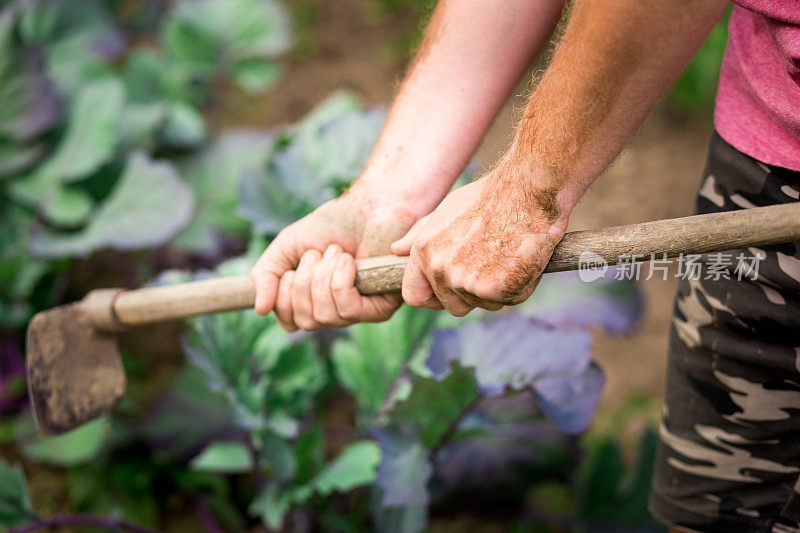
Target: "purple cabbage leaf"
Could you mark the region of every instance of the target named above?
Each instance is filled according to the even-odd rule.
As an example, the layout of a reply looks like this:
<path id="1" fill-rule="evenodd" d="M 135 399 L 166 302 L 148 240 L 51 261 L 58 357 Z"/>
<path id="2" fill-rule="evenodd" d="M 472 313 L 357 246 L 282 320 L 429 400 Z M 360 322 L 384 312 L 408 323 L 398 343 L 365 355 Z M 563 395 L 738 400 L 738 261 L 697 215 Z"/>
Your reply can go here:
<path id="1" fill-rule="evenodd" d="M 459 498 L 470 495 L 484 498 L 490 494 L 500 499 L 518 496 L 529 488 L 532 479 L 548 479 L 568 475 L 573 465 L 573 452 L 576 448 L 575 438 L 561 431 L 540 412 L 535 395 L 530 390 L 515 394 L 492 398 L 484 398 L 463 417 L 451 439 L 440 448 L 434 459 L 435 480 L 432 485 L 436 499 Z"/>
<path id="2" fill-rule="evenodd" d="M 614 266 L 603 277 L 591 282 L 582 281 L 578 272 L 566 272 L 545 274 L 533 295 L 524 303 L 517 308 L 523 315 L 557 326 L 601 327 L 609 333 L 619 335 L 631 333 L 638 323 L 643 310 L 643 296 L 635 283 L 630 281 L 618 281 L 614 279 Z"/>
<path id="3" fill-rule="evenodd" d="M 27 142 L 33 140 L 52 127 L 59 119 L 61 108 L 60 99 L 54 85 L 45 73 L 41 55 L 20 43 L 15 31 L 20 13 L 17 5 L 4 9 L 0 14 L 0 102 L 4 102 L 0 109 L 0 135 L 16 142 Z"/>
<path id="4" fill-rule="evenodd" d="M 236 131 L 224 134 L 205 150 L 179 163 L 181 174 L 193 190 L 196 201 L 195 213 L 189 226 L 178 235 L 172 244 L 182 249 L 212 253 L 217 251 L 221 235 L 246 237 L 250 223 L 238 215 L 236 211 L 239 200 L 240 181 L 244 173 L 258 169 L 265 165 L 274 142 L 273 136 L 268 133 L 251 131 Z"/>
<path id="5" fill-rule="evenodd" d="M 119 123 L 124 104 L 124 89 L 120 81 L 112 78 L 91 83 L 85 86 L 73 104 L 69 122 L 65 132 L 51 156 L 27 176 L 13 182 L 9 190 L 12 196 L 18 201 L 38 208 L 49 222 L 60 226 L 73 227 L 83 223 L 92 211 L 93 201 L 84 191 L 68 185 L 84 180 L 113 158 L 118 144 L 120 128 Z"/>
<path id="6" fill-rule="evenodd" d="M 584 430 L 590 421 L 596 407 L 604 380 L 602 373 L 591 361 L 591 333 L 584 329 L 575 327 L 557 328 L 537 320 L 528 318 L 516 313 L 506 313 L 485 322 L 472 322 L 457 330 L 441 330 L 436 332 L 427 363 L 434 376 L 440 379 L 450 375 L 452 362 L 473 370 L 477 385 L 485 396 L 499 396 L 507 390 L 520 390 L 528 388 L 535 392 L 544 413 L 566 432 L 575 433 Z"/>
<path id="7" fill-rule="evenodd" d="M 379 443 L 383 458 L 378 469 L 376 483 L 380 490 L 382 506 L 387 507 L 427 506 L 430 499 L 428 484 L 432 474 L 432 467 L 429 460 L 429 450 L 425 448 L 416 436 L 395 427 L 385 427 L 373 430 L 373 435 Z"/>

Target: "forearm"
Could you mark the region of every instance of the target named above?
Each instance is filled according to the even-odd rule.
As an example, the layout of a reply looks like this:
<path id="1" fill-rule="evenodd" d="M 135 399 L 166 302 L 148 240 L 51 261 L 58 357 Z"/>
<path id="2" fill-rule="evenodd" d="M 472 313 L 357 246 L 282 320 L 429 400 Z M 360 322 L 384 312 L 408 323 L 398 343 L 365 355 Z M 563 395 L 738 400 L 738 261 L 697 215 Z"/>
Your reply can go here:
<path id="1" fill-rule="evenodd" d="M 505 174 L 510 179 L 522 179 L 533 186 L 532 198 L 537 199 L 565 224 L 569 214 L 584 192 L 615 158 L 646 116 L 692 56 L 723 11 L 728 2 L 718 0 L 578 0 L 564 35 L 551 63 L 531 97 L 504 162 L 511 171 Z"/>
<path id="2" fill-rule="evenodd" d="M 563 0 L 506 0 L 502 2 L 486 2 L 482 0 L 441 0 L 434 13 L 421 47 L 395 99 L 386 125 L 361 178 L 353 188 L 372 191 L 414 211 L 415 216 L 427 214 L 442 200 L 473 154 L 493 119 L 526 68 L 547 42 L 563 9 Z"/>

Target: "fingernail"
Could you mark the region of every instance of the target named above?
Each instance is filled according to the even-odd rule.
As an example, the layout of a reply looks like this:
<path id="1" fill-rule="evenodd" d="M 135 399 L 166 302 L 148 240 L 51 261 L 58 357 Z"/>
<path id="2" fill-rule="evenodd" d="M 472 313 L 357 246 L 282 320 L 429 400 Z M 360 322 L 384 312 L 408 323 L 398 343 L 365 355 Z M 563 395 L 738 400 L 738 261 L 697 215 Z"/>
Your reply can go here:
<path id="1" fill-rule="evenodd" d="M 346 255 L 341 255 L 338 260 L 337 263 L 336 268 L 339 269 L 344 269 L 348 262 L 348 259 Z"/>
<path id="2" fill-rule="evenodd" d="M 339 252 L 339 246 L 336 244 L 330 244 L 326 249 L 324 253 L 324 257 L 329 257 Z"/>

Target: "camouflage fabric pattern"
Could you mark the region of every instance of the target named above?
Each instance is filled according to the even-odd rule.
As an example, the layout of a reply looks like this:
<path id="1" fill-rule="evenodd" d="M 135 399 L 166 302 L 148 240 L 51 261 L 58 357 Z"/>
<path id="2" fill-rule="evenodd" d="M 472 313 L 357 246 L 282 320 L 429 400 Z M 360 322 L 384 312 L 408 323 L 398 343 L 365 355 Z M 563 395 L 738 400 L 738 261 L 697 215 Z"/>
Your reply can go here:
<path id="1" fill-rule="evenodd" d="M 739 251 L 759 259 L 739 277 L 730 269 L 730 278 L 680 280 L 671 329 L 664 415 L 650 505 L 652 512 L 666 524 L 704 532 L 800 532 L 800 242 Z M 716 212 L 798 201 L 800 194 L 800 173 L 766 165 L 742 154 L 715 135 L 711 142 L 709 157 L 697 200 L 698 213 Z M 709 256 L 703 256 L 703 266 L 708 266 Z"/>

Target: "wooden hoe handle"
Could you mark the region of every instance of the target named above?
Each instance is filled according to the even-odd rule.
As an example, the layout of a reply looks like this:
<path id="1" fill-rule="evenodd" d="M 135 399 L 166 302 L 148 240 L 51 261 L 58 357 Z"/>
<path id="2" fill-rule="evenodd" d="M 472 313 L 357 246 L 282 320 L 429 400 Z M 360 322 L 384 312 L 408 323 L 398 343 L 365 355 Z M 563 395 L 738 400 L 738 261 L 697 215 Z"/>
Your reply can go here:
<path id="1" fill-rule="evenodd" d="M 593 252 L 610 264 L 616 264 L 619 257 L 637 255 L 647 259 L 652 255 L 674 257 L 681 254 L 696 254 L 789 242 L 800 240 L 800 202 L 780 205 L 701 215 L 593 230 L 567 233 L 556 248 L 544 272 L 553 272 L 577 269 L 582 252 Z M 249 276 L 237 276 L 119 292 L 107 301 L 113 306 L 113 314 L 120 326 L 131 326 L 220 312 L 245 309 L 254 306 L 255 291 Z M 382 256 L 358 260 L 356 285 L 361 294 L 373 294 L 400 290 L 407 257 Z"/>

